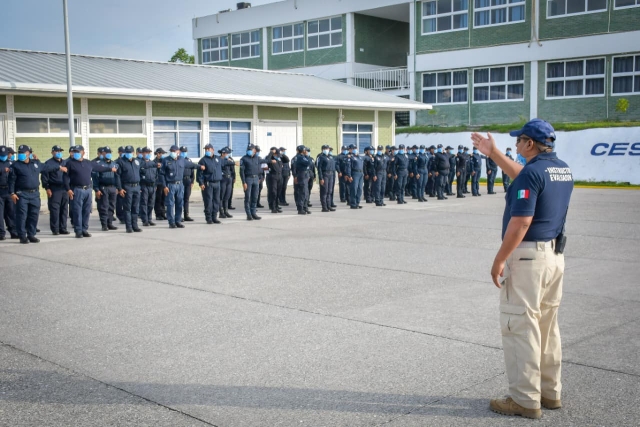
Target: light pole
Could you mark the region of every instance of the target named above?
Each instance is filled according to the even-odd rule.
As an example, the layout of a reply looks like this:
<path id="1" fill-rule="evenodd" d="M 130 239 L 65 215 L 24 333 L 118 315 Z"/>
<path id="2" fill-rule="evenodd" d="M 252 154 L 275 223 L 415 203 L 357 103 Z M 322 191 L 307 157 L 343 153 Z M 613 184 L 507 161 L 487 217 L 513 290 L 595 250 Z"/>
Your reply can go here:
<path id="1" fill-rule="evenodd" d="M 65 41 L 66 70 L 67 86 L 68 121 L 69 125 L 69 141 L 70 147 L 75 145 L 75 130 L 74 121 L 73 98 L 72 88 L 71 65 L 69 34 L 68 19 L 67 0 L 63 0 L 64 27 Z"/>

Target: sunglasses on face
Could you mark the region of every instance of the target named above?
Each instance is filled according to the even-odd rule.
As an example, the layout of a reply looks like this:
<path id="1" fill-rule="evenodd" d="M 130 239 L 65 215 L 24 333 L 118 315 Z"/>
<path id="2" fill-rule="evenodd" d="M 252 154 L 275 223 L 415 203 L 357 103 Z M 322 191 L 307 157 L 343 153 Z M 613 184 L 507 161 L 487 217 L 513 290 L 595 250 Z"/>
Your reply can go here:
<path id="1" fill-rule="evenodd" d="M 522 137 L 517 137 L 516 142 L 516 144 L 519 144 L 521 142 L 525 142 L 529 140 L 530 140 L 530 138 Z"/>

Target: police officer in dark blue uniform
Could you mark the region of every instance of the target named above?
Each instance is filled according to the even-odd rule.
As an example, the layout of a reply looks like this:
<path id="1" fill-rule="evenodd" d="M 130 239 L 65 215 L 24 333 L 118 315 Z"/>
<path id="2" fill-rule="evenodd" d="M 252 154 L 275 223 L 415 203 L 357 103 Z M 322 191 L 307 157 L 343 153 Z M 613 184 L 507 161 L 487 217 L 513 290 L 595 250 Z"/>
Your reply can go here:
<path id="1" fill-rule="evenodd" d="M 117 181 L 115 172 L 110 170 L 106 172 L 102 172 L 92 171 L 92 178 L 93 188 L 97 202 L 97 206 L 99 217 L 102 227 L 102 231 L 116 230 L 119 228 L 113 225 L 113 218 L 116 206 L 117 194 Z M 102 166 L 113 167 L 119 167 L 119 164 L 114 161 L 112 157 L 112 151 L 110 147 L 101 147 L 101 153 L 96 163 Z"/>
<path id="2" fill-rule="evenodd" d="M 119 221 L 121 224 L 125 224 L 124 203 L 124 198 L 120 197 L 117 197 L 116 202 L 116 216 Z M 124 146 L 120 146 L 119 148 L 118 146 L 118 158 L 114 160 L 118 160 L 125 157 L 124 149 Z"/>
<path id="3" fill-rule="evenodd" d="M 280 155 L 283 166 L 282 175 L 282 183 L 281 192 L 279 198 L 279 205 L 283 206 L 287 206 L 289 205 L 286 200 L 286 192 L 289 180 L 291 176 L 291 170 L 290 159 L 287 155 L 287 151 L 285 147 L 280 147 Z"/>
<path id="4" fill-rule="evenodd" d="M 298 154 L 292 159 L 291 164 L 292 174 L 294 178 L 294 195 L 298 212 L 299 215 L 304 215 L 312 213 L 308 209 L 308 200 L 309 196 L 308 191 L 308 181 L 310 178 L 310 164 L 309 157 L 304 154 L 306 149 L 303 145 L 297 147 Z"/>
<path id="5" fill-rule="evenodd" d="M 472 196 L 481 196 L 479 189 L 479 181 L 481 176 L 482 166 L 482 160 L 481 156 L 476 148 L 474 148 L 473 153 L 470 158 L 472 171 L 471 173 L 472 183 Z"/>
<path id="6" fill-rule="evenodd" d="M 467 194 L 469 193 L 468 188 L 470 180 L 471 181 L 473 170 L 472 157 L 469 152 L 469 148 L 468 147 L 464 147 L 463 151 L 463 155 L 465 156 L 467 161 L 466 164 L 466 178 L 465 182 L 464 193 Z"/>
<path id="7" fill-rule="evenodd" d="M 118 166 L 116 177 L 116 183 L 118 191 L 120 197 L 124 199 L 123 206 L 126 228 L 127 233 L 139 232 L 143 231 L 138 227 L 138 218 L 140 203 L 140 172 L 143 167 L 146 167 L 140 159 L 134 156 L 134 148 L 130 145 L 125 147 L 125 153 L 124 157 L 117 160 Z M 154 169 L 157 166 L 153 165 Z"/>
<path id="8" fill-rule="evenodd" d="M 427 154 L 428 159 L 427 168 L 429 173 L 428 174 L 427 185 L 426 183 L 425 192 L 431 197 L 436 197 L 436 188 L 435 184 L 436 178 L 435 172 L 437 171 L 436 162 L 435 152 L 436 146 L 432 145 L 427 149 L 429 150 Z"/>
<path id="9" fill-rule="evenodd" d="M 418 153 L 416 157 L 416 164 L 415 169 L 416 173 L 417 185 L 416 183 L 417 198 L 419 202 L 426 202 L 425 196 L 425 192 L 426 184 L 428 177 L 428 168 L 427 170 L 428 160 L 429 160 L 425 152 L 425 146 L 421 145 L 418 150 Z"/>
<path id="10" fill-rule="evenodd" d="M 384 202 L 386 183 L 387 182 L 388 166 L 390 158 L 383 150 L 383 146 L 379 145 L 373 159 L 372 178 L 373 183 L 372 187 L 373 196 L 376 206 L 387 206 Z"/>
<path id="11" fill-rule="evenodd" d="M 156 220 L 167 220 L 166 211 L 165 200 L 164 187 L 160 181 L 160 180 L 158 175 L 156 184 L 155 203 L 154 210 L 155 212 Z M 160 147 L 155 150 L 155 157 L 154 162 L 161 167 L 163 162 L 164 155 L 167 154 L 165 150 Z"/>
<path id="12" fill-rule="evenodd" d="M 416 146 L 412 147 L 407 147 L 408 171 L 407 185 L 405 189 L 405 197 L 410 196 L 414 199 L 417 199 L 415 188 L 417 184 L 415 178 L 417 174 L 416 169 L 417 171 L 416 161 L 417 153 L 414 152 L 414 147 L 416 148 L 416 152 L 418 151 Z"/>
<path id="13" fill-rule="evenodd" d="M 222 164 L 221 159 L 215 156 L 215 150 L 213 144 L 208 144 L 204 146 L 205 156 L 201 158 L 198 164 L 201 168 L 197 170 L 196 179 L 202 192 L 202 197 L 204 205 L 204 213 L 207 224 L 221 224 L 217 217 L 220 209 L 220 183 L 222 179 Z"/>
<path id="14" fill-rule="evenodd" d="M 235 168 L 235 161 L 229 157 L 231 151 L 229 147 L 224 147 L 219 151 L 222 168 L 222 180 L 220 185 L 221 187 L 221 205 L 219 214 L 220 218 L 234 218 L 228 211 L 229 201 L 232 194 L 233 185 L 236 179 Z"/>
<path id="15" fill-rule="evenodd" d="M 46 165 L 40 162 L 36 157 L 32 155 L 32 148 L 26 145 L 20 145 L 18 149 L 18 161 L 11 164 L 8 180 L 8 186 L 12 201 L 16 205 L 15 216 L 17 233 L 20 239 L 20 243 L 26 244 L 30 243 L 37 243 L 40 241 L 35 236 L 37 232 L 37 224 L 39 217 L 40 204 L 39 181 L 40 174 L 58 171 L 67 172 L 67 168 L 58 163 Z"/>
<path id="16" fill-rule="evenodd" d="M 455 179 L 456 171 L 456 156 L 453 147 L 447 145 L 446 150 L 447 154 L 449 157 L 450 171 L 447 180 L 446 195 L 451 196 L 455 195 L 452 190 L 453 180 Z"/>
<path id="17" fill-rule="evenodd" d="M 373 166 L 373 158 L 372 153 L 375 149 L 372 147 L 367 147 L 364 149 L 363 164 L 364 176 L 363 193 L 366 203 L 373 203 L 372 183 L 374 174 L 375 174 Z"/>
<path id="18" fill-rule="evenodd" d="M 491 194 L 496 194 L 494 190 L 494 185 L 497 173 L 497 169 L 498 169 L 497 165 L 494 160 L 489 157 L 482 156 L 486 163 L 487 179 L 487 188 L 488 194 L 493 195 Z"/>
<path id="19" fill-rule="evenodd" d="M 464 148 L 461 144 L 458 147 L 458 153 L 455 157 L 456 165 L 455 170 L 456 176 L 457 194 L 457 198 L 465 198 L 464 194 L 465 192 L 467 164 L 467 157 L 464 153 Z"/>
<path id="20" fill-rule="evenodd" d="M 387 189 L 386 189 L 390 201 L 396 201 L 396 187 L 395 164 L 395 160 L 397 153 L 397 148 L 393 145 L 389 150 L 389 159 L 387 173 Z"/>
<path id="21" fill-rule="evenodd" d="M 144 226 L 155 226 L 156 224 L 152 221 L 153 211 L 155 204 L 156 190 L 158 179 L 158 170 L 160 165 L 151 157 L 151 149 L 147 147 L 143 147 L 141 151 L 143 156 L 142 163 L 145 167 L 141 169 L 140 184 L 141 182 L 140 205 L 140 218 Z"/>
<path id="22" fill-rule="evenodd" d="M 259 189 L 259 182 L 262 171 L 261 165 L 263 161 L 256 155 L 256 149 L 254 145 L 249 145 L 247 148 L 246 155 L 240 159 L 240 175 L 243 187 L 245 193 L 244 204 L 247 220 L 259 220 L 262 218 L 257 215 L 257 205 Z"/>
<path id="23" fill-rule="evenodd" d="M 184 210 L 183 219 L 188 222 L 194 221 L 189 215 L 189 208 L 190 198 L 192 190 L 193 185 L 195 181 L 195 169 L 190 169 L 185 168 L 184 172 L 183 183 L 184 187 L 183 210 Z M 193 163 L 188 156 L 188 149 L 185 145 L 180 148 L 180 156 L 184 161 L 189 163 Z"/>
<path id="24" fill-rule="evenodd" d="M 268 203 L 270 211 L 275 214 L 283 212 L 280 206 L 280 198 L 283 181 L 282 177 L 283 167 L 280 151 L 277 147 L 272 147 L 271 151 L 265 158 L 268 168 L 269 173 L 267 174 L 266 178 L 268 193 Z"/>
<path id="25" fill-rule="evenodd" d="M 323 145 L 321 153 L 317 159 L 317 169 L 320 187 L 320 200 L 322 208 L 322 212 L 336 211 L 332 206 L 332 200 L 335 183 L 335 168 L 336 170 L 335 159 L 330 154 L 330 147 L 327 145 Z"/>
<path id="26" fill-rule="evenodd" d="M 450 170 L 449 155 L 443 152 L 443 145 L 438 143 L 437 149 L 435 155 L 435 185 L 437 197 L 438 200 L 445 200 L 448 198 L 443 195 L 446 183 L 447 178 Z"/>
<path id="27" fill-rule="evenodd" d="M 182 214 L 184 190 L 183 179 L 185 175 L 185 170 L 193 170 L 198 168 L 198 165 L 180 156 L 180 148 L 176 145 L 170 146 L 170 153 L 168 157 L 164 158 L 161 166 L 159 170 L 159 176 L 160 182 L 164 189 L 166 212 L 169 224 L 169 229 L 182 228 L 186 227 L 182 223 Z"/>
<path id="28" fill-rule="evenodd" d="M 57 171 L 45 173 L 41 174 L 42 185 L 46 192 L 48 200 L 48 207 L 50 214 L 50 228 L 53 235 L 67 235 L 71 233 L 67 230 L 69 196 L 68 194 L 69 186 L 68 180 L 62 171 L 58 169 Z M 65 166 L 67 161 L 63 157 L 64 149 L 58 145 L 52 146 L 52 157 L 45 162 L 45 165 L 58 165 Z"/>
<path id="29" fill-rule="evenodd" d="M 398 204 L 404 204 L 408 203 L 404 200 L 405 194 L 405 188 L 407 184 L 408 172 L 408 168 L 409 164 L 408 158 L 405 153 L 405 145 L 401 144 L 398 148 L 399 148 L 398 152 L 393 161 L 394 165 L 394 178 L 396 181 L 395 185 L 396 187 L 396 196 Z"/>
<path id="30" fill-rule="evenodd" d="M 235 184 L 236 180 L 235 163 L 235 158 L 234 160 L 232 156 L 233 154 L 231 148 L 227 146 L 226 148 L 229 150 L 228 156 L 227 157 L 229 161 L 233 162 L 234 167 L 233 168 L 233 175 L 232 184 Z M 236 208 L 232 205 L 233 199 L 234 185 L 232 185 L 228 199 L 227 211 L 228 210 L 235 210 Z"/>
<path id="31" fill-rule="evenodd" d="M 310 202 L 310 197 L 314 182 L 316 178 L 316 167 L 315 162 L 311 154 L 311 148 L 306 146 L 305 147 L 305 155 L 309 158 L 310 162 L 310 166 L 309 170 L 310 174 L 310 178 L 308 182 L 308 186 L 309 196 L 307 200 L 307 207 L 312 207 L 312 204 Z"/>
<path id="32" fill-rule="evenodd" d="M 333 147 L 329 147 L 329 156 L 332 160 L 333 161 L 335 170 L 334 169 L 333 178 L 334 185 L 335 187 L 337 168 L 337 159 L 333 154 Z M 337 207 L 334 202 L 334 188 L 333 186 L 330 190 L 330 203 L 329 207 L 334 209 Z"/>
<path id="33" fill-rule="evenodd" d="M 11 156 L 12 156 L 10 148 L 5 146 L 0 146 L 0 240 L 5 240 L 6 233 L 9 232 L 12 239 L 18 238 L 15 227 L 15 219 L 14 204 L 11 198 L 8 181 L 12 163 Z"/>
<path id="34" fill-rule="evenodd" d="M 342 146 L 342 151 L 337 157 L 337 164 L 339 183 L 340 201 L 344 203 L 344 202 L 349 203 L 350 199 L 349 194 L 349 182 L 346 176 L 344 176 L 344 172 L 348 158 L 350 159 L 351 153 L 347 146 Z"/>
<path id="35" fill-rule="evenodd" d="M 352 155 L 347 160 L 345 167 L 345 174 L 347 177 L 350 184 L 350 205 L 351 209 L 361 209 L 360 203 L 362 195 L 364 171 L 364 162 L 363 157 L 359 156 L 358 151 L 355 145 L 351 144 L 348 148 L 352 151 Z"/>
<path id="36" fill-rule="evenodd" d="M 505 193 L 506 193 L 511 182 L 511 178 L 503 171 L 502 172 L 502 176 L 503 186 Z M 511 153 L 511 149 L 509 146 L 506 150 L 506 157 L 512 160 L 514 160 L 514 159 Z"/>

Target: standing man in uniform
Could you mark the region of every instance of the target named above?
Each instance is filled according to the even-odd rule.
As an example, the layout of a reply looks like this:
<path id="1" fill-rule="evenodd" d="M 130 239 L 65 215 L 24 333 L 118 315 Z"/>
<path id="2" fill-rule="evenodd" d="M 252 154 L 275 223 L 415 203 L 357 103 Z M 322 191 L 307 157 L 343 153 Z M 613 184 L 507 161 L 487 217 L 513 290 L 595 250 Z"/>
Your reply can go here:
<path id="1" fill-rule="evenodd" d="M 396 201 L 395 192 L 396 179 L 395 172 L 395 161 L 397 153 L 397 148 L 393 145 L 389 150 L 389 159 L 387 173 L 387 188 L 388 196 L 390 201 Z"/>
<path id="2" fill-rule="evenodd" d="M 0 146 L 0 240 L 5 240 L 6 233 L 9 232 L 12 239 L 17 239 L 18 235 L 15 228 L 15 223 L 14 204 L 11 198 L 11 194 L 9 191 L 9 178 L 12 162 L 11 158 L 12 154 L 10 148 L 5 146 Z"/>
<path id="3" fill-rule="evenodd" d="M 347 147 L 351 150 L 353 155 L 349 158 L 347 160 L 345 168 L 345 174 L 347 177 L 350 184 L 350 205 L 351 209 L 361 209 L 360 203 L 362 195 L 364 170 L 364 161 L 362 157 L 358 155 L 358 149 L 352 144 Z"/>
<path id="4" fill-rule="evenodd" d="M 215 156 L 215 150 L 213 144 L 208 144 L 204 146 L 205 156 L 201 158 L 198 164 L 200 167 L 197 171 L 196 178 L 202 192 L 202 197 L 204 205 L 204 213 L 207 224 L 221 224 L 217 217 L 220 209 L 220 183 L 222 179 L 222 163 L 220 159 Z"/>
<path id="5" fill-rule="evenodd" d="M 399 148 L 398 153 L 395 157 L 393 162 L 394 164 L 394 172 L 393 174 L 396 181 L 395 185 L 396 187 L 396 196 L 398 204 L 404 204 L 408 203 L 404 200 L 405 194 L 405 188 L 407 184 L 408 172 L 408 158 L 405 154 L 405 145 L 401 144 L 398 148 Z"/>
<path id="6" fill-rule="evenodd" d="M 234 185 L 236 181 L 235 162 L 235 161 L 232 156 L 233 154 L 231 148 L 227 146 L 226 148 L 230 151 L 229 152 L 227 158 L 234 164 L 233 171 L 233 177 L 231 189 L 228 199 L 228 204 L 227 209 L 230 210 L 235 210 L 236 208 L 232 205 L 233 199 Z"/>
<path id="7" fill-rule="evenodd" d="M 141 169 L 145 166 L 137 156 L 134 159 L 134 147 L 129 145 L 125 147 L 125 157 L 118 160 L 118 166 L 116 176 L 116 183 L 119 196 L 124 199 L 123 206 L 125 218 L 126 230 L 127 233 L 139 232 L 143 231 L 138 227 L 138 217 L 140 205 L 140 183 Z M 154 164 L 152 167 L 157 168 Z"/>
<path id="8" fill-rule="evenodd" d="M 316 178 L 316 166 L 314 161 L 310 154 L 312 153 L 310 147 L 305 147 L 305 155 L 309 158 L 310 164 L 309 170 L 310 174 L 310 178 L 308 182 L 308 191 L 307 204 L 307 208 L 314 206 L 310 202 L 310 198 L 312 187 L 313 189 L 313 184 Z"/>
<path id="9" fill-rule="evenodd" d="M 407 147 L 408 151 L 407 157 L 408 159 L 408 172 L 407 185 L 405 189 L 405 197 L 410 195 L 413 199 L 417 199 L 415 188 L 416 184 L 415 179 L 417 172 L 416 167 L 417 169 L 416 160 L 417 154 L 418 153 L 414 153 L 414 147 Z M 417 152 L 417 147 L 414 146 Z"/>
<path id="10" fill-rule="evenodd" d="M 335 161 L 331 155 L 330 157 L 330 147 L 327 145 L 322 145 L 322 152 L 317 160 L 317 169 L 320 187 L 320 200 L 322 208 L 322 212 L 336 211 L 332 206 L 332 200 L 335 183 Z"/>
<path id="11" fill-rule="evenodd" d="M 344 170 L 346 166 L 346 163 L 351 154 L 346 146 L 342 146 L 342 152 L 337 157 L 338 172 L 339 184 L 340 200 L 342 203 L 349 202 L 349 183 L 344 174 Z"/>
<path id="12" fill-rule="evenodd" d="M 446 180 L 449 174 L 450 168 L 449 155 L 443 152 L 443 144 L 438 144 L 437 149 L 435 156 L 435 185 L 437 197 L 438 200 L 445 200 L 448 198 L 444 196 L 444 191 L 446 184 Z"/>
<path id="13" fill-rule="evenodd" d="M 421 145 L 418 150 L 418 153 L 416 157 L 416 163 L 415 167 L 417 183 L 416 186 L 417 194 L 417 198 L 419 202 L 426 202 L 425 196 L 425 192 L 426 182 L 428 178 L 428 169 L 427 171 L 428 158 L 425 152 L 425 146 Z"/>
<path id="14" fill-rule="evenodd" d="M 471 162 L 472 172 L 471 171 L 472 179 L 472 195 L 477 197 L 481 196 L 479 189 L 479 181 L 481 176 L 482 166 L 482 159 L 477 148 L 473 148 L 473 153 L 470 158 Z"/>
<path id="15" fill-rule="evenodd" d="M 164 187 L 158 178 L 156 184 L 155 204 L 154 211 L 155 209 L 156 220 L 167 220 L 166 212 L 165 201 Z M 155 157 L 154 162 L 161 167 L 163 162 L 163 156 L 167 152 L 163 149 L 158 147 L 155 151 Z"/>
<path id="16" fill-rule="evenodd" d="M 71 233 L 67 230 L 68 211 L 69 197 L 68 193 L 69 187 L 68 179 L 60 169 L 56 171 L 41 174 L 42 185 L 46 192 L 48 200 L 48 207 L 50 214 L 50 228 L 53 235 L 67 235 Z M 45 162 L 45 165 L 50 166 L 56 165 L 61 166 L 66 166 L 66 159 L 63 159 L 63 155 L 64 149 L 58 145 L 52 146 L 52 157 Z"/>
<path id="17" fill-rule="evenodd" d="M 565 224 L 573 188 L 573 179 L 570 167 L 553 152 L 556 136 L 553 128 L 549 123 L 539 119 L 532 119 L 522 129 L 509 133 L 516 138 L 516 149 L 527 161 L 525 166 L 517 164 L 499 151 L 491 134 L 485 137 L 477 133 L 472 134 L 473 145 L 494 160 L 514 181 L 507 191 L 502 230 L 502 244 L 491 267 L 491 276 L 495 285 L 501 289 L 500 302 L 500 321 L 502 328 L 502 338 L 510 398 L 490 400 L 490 410 L 508 416 L 517 415 L 536 419 L 541 417 L 541 406 L 548 409 L 562 408 L 561 395 L 561 341 L 557 318 L 558 309 L 561 301 L 564 271 Z"/>
<path id="18" fill-rule="evenodd" d="M 447 184 L 446 195 L 451 196 L 455 195 L 452 190 L 453 180 L 455 179 L 456 171 L 456 156 L 454 152 L 454 148 L 447 145 L 446 149 L 449 157 L 450 170 L 449 174 L 447 178 Z"/>
<path id="19" fill-rule="evenodd" d="M 487 190 L 489 195 L 496 194 L 494 190 L 494 185 L 497 173 L 498 168 L 496 162 L 489 157 L 482 156 L 485 160 L 486 164 L 487 178 Z"/>
<path id="20" fill-rule="evenodd" d="M 261 166 L 262 160 L 256 155 L 256 147 L 250 144 L 247 148 L 246 155 L 241 158 L 240 163 L 240 175 L 245 195 L 244 202 L 244 206 L 248 221 L 259 220 L 262 218 L 257 215 L 257 206 L 259 190 L 259 181 L 262 170 Z"/>
<path id="21" fill-rule="evenodd" d="M 366 203 L 373 203 L 372 185 L 372 181 L 374 173 L 372 151 L 375 149 L 372 147 L 366 147 L 364 151 L 363 162 L 364 177 L 363 192 Z"/>
<path id="22" fill-rule="evenodd" d="M 124 208 L 124 199 L 121 197 L 117 197 L 116 202 L 116 217 L 122 225 L 126 223 L 125 219 Z M 118 149 L 118 161 L 125 157 L 124 147 L 120 146 Z M 70 204 L 73 206 L 75 204 Z"/>
<path id="23" fill-rule="evenodd" d="M 147 147 L 143 147 L 142 150 L 143 158 L 142 163 L 145 167 L 141 169 L 141 176 L 140 213 L 140 217 L 144 226 L 155 226 L 156 224 L 152 221 L 153 209 L 155 204 L 156 190 L 158 179 L 158 172 L 159 166 L 151 156 L 151 149 Z"/>
<path id="24" fill-rule="evenodd" d="M 373 189 L 372 187 L 373 196 L 376 206 L 387 206 L 384 202 L 386 184 L 387 180 L 387 172 L 389 160 L 389 156 L 383 151 L 383 145 L 378 145 L 376 154 L 373 159 Z"/>
<path id="25" fill-rule="evenodd" d="M 185 169 L 193 170 L 198 168 L 198 165 L 190 161 L 186 161 L 180 154 L 181 150 L 177 145 L 170 146 L 170 153 L 168 157 L 164 158 L 159 171 L 159 176 L 160 182 L 163 187 L 163 193 L 165 197 L 165 203 L 169 226 L 172 229 L 186 227 L 182 223 L 182 214 L 184 190 L 183 178 L 185 175 Z"/>
<path id="26" fill-rule="evenodd" d="M 195 181 L 195 168 L 185 168 L 184 171 L 183 182 L 184 188 L 183 209 L 184 209 L 183 220 L 189 222 L 194 221 L 189 215 L 189 205 L 193 184 Z M 192 160 L 188 156 L 188 149 L 185 145 L 180 148 L 180 157 L 187 163 L 193 164 Z"/>
<path id="27" fill-rule="evenodd" d="M 426 186 L 425 191 L 430 197 L 436 197 L 436 193 L 435 182 L 436 178 L 435 173 L 437 169 L 436 166 L 435 150 L 436 148 L 433 144 L 427 149 L 429 150 L 427 154 L 429 160 L 427 165 L 428 173 L 428 177 Z"/>
<path id="28" fill-rule="evenodd" d="M 283 165 L 279 149 L 274 146 L 272 152 L 268 155 L 266 159 L 269 170 L 267 177 L 268 196 L 269 208 L 272 213 L 280 213 L 283 211 L 280 207 L 280 198 L 283 181 L 282 175 L 283 169 Z"/>
<path id="29" fill-rule="evenodd" d="M 505 194 L 506 193 L 511 182 L 511 178 L 503 171 L 502 172 L 502 178 L 504 190 Z M 511 153 L 511 149 L 509 146 L 506 150 L 506 155 L 509 159 L 514 160 L 514 159 Z"/>
<path id="30" fill-rule="evenodd" d="M 465 182 L 464 193 L 469 193 L 468 189 L 469 183 L 471 180 L 473 171 L 472 156 L 468 153 L 469 149 L 468 147 L 464 147 L 464 153 L 463 153 L 467 160 L 466 167 L 466 180 Z"/>
<path id="31" fill-rule="evenodd" d="M 336 179 L 337 164 L 337 160 L 335 156 L 333 154 L 333 147 L 329 147 L 329 156 L 332 161 L 333 161 L 334 167 L 333 179 L 334 185 L 330 190 L 330 208 L 336 209 L 335 208 L 337 207 L 334 202 L 334 190 Z"/>
<path id="32" fill-rule="evenodd" d="M 303 145 L 297 147 L 298 154 L 292 159 L 291 164 L 292 174 L 294 178 L 294 193 L 297 209 L 299 215 L 304 215 L 311 214 L 307 206 L 309 194 L 308 193 L 308 181 L 310 178 L 310 174 L 309 170 L 310 166 L 309 158 L 304 154 L 305 148 Z"/>
<path id="33" fill-rule="evenodd" d="M 221 164 L 222 166 L 221 197 L 220 218 L 234 218 L 228 211 L 229 201 L 232 194 L 233 184 L 236 178 L 235 169 L 235 161 L 229 157 L 231 152 L 230 147 L 225 147 L 219 151 Z"/>
<path id="34" fill-rule="evenodd" d="M 116 173 L 110 169 L 106 172 L 102 172 L 92 171 L 92 180 L 93 188 L 97 202 L 97 206 L 99 217 L 102 227 L 102 231 L 116 230 L 119 228 L 113 225 L 114 211 L 115 213 L 117 194 L 117 184 Z M 101 147 L 101 153 L 102 159 L 99 159 L 96 163 L 110 168 L 119 167 L 119 163 L 114 162 L 112 158 L 112 151 L 110 147 Z"/>
<path id="35" fill-rule="evenodd" d="M 286 148 L 280 146 L 280 152 L 281 160 L 283 165 L 282 178 L 282 185 L 281 192 L 279 196 L 279 205 L 283 206 L 287 206 L 289 205 L 286 200 L 286 192 L 291 173 L 290 158 L 286 154 Z"/>
<path id="36" fill-rule="evenodd" d="M 456 164 L 455 168 L 456 174 L 457 198 L 465 198 L 466 196 L 464 195 L 466 182 L 467 160 L 468 160 L 466 156 L 463 152 L 463 146 L 459 144 L 458 149 L 458 153 L 455 158 L 456 160 Z"/>

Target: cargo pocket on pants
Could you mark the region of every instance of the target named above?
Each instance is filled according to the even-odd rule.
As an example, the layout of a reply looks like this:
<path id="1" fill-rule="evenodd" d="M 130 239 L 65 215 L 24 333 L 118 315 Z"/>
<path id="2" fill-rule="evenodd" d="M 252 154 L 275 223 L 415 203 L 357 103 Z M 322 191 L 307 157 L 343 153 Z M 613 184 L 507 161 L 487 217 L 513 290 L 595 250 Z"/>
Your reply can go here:
<path id="1" fill-rule="evenodd" d="M 517 305 L 507 304 L 500 304 L 500 313 L 501 331 L 503 336 L 517 335 L 521 335 L 526 332 L 525 323 L 525 319 L 526 307 Z"/>

